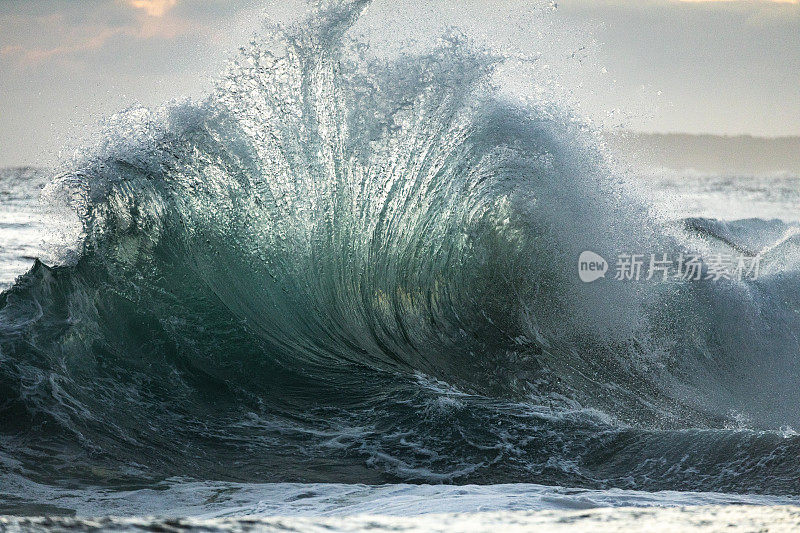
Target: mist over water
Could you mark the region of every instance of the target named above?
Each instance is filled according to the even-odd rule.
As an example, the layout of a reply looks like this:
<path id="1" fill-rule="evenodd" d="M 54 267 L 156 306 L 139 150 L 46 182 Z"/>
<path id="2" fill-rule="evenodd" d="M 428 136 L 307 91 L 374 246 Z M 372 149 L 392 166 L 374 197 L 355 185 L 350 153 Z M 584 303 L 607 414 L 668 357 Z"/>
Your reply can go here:
<path id="1" fill-rule="evenodd" d="M 385 58 L 346 34 L 368 2 L 341 2 L 317 10 L 302 23 L 268 31 L 242 51 L 207 98 L 153 110 L 133 109 L 114 117 L 104 141 L 62 170 L 46 196 L 69 205 L 79 218 L 77 242 L 56 266 L 38 262 L 0 296 L 0 479 L 5 509 L 19 509 L 53 490 L 152 489 L 166 482 L 529 483 L 602 489 L 685 490 L 797 495 L 800 389 L 797 225 L 791 219 L 673 220 L 644 200 L 586 123 L 557 101 L 514 97 L 499 87 L 496 72 L 512 60 L 450 33 L 431 49 Z M 587 249 L 609 259 L 620 253 L 739 253 L 762 256 L 763 271 L 757 280 L 708 282 L 580 282 L 576 258 Z"/>

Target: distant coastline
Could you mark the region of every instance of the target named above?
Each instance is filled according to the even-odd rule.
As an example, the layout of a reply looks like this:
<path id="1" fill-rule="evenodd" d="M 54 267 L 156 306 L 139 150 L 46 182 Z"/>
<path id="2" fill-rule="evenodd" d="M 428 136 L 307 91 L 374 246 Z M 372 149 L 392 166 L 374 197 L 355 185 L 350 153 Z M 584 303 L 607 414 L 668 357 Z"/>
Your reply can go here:
<path id="1" fill-rule="evenodd" d="M 736 175 L 764 175 L 780 173 L 800 174 L 800 136 L 770 137 L 761 137 L 745 135 L 729 136 L 706 134 L 699 135 L 680 133 L 645 133 L 625 131 L 606 135 L 609 147 L 623 160 L 629 161 L 637 167 L 665 168 L 681 171 L 693 170 L 705 173 Z M 40 171 L 46 168 L 29 165 L 7 165 L 0 168 L 17 171 Z"/>
<path id="2" fill-rule="evenodd" d="M 698 135 L 674 133 L 656 134 L 630 132 L 612 134 L 608 136 L 611 146 L 627 159 L 629 157 L 639 165 L 684 170 L 692 169 L 697 171 L 730 174 L 757 175 L 784 172 L 800 175 L 800 136 L 766 138 L 743 135 L 739 136 Z"/>

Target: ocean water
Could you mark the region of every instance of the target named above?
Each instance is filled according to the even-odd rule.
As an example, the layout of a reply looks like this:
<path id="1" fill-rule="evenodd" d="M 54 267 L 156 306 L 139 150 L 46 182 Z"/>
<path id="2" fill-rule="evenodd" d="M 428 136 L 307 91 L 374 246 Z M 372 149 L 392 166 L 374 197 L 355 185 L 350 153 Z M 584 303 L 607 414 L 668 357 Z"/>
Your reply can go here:
<path id="1" fill-rule="evenodd" d="M 516 98 L 499 89 L 495 74 L 506 58 L 451 35 L 431 50 L 386 59 L 347 36 L 367 2 L 333 3 L 299 24 L 267 31 L 242 51 L 206 98 L 153 109 L 132 108 L 111 118 L 102 141 L 56 169 L 7 169 L 0 172 L 0 507 L 4 528 L 52 530 L 191 526 L 210 529 L 448 529 L 586 525 L 625 529 L 634 520 L 685 527 L 731 519 L 745 525 L 796 523 L 798 501 L 800 402 L 800 283 L 797 209 L 800 177 L 789 174 L 736 176 L 630 168 L 615 162 L 599 134 L 557 102 Z M 615 280 L 616 260 L 631 256 L 697 259 L 699 280 L 673 276 Z M 609 261 L 609 274 L 588 284 L 579 278 L 578 257 L 587 250 Z M 715 257 L 759 266 L 742 275 L 715 276 Z M 20 515 L 79 516 L 74 519 L 24 519 Z M 656 510 L 584 511 L 622 506 Z M 147 516 L 182 518 L 184 522 L 158 521 Z M 107 514 L 131 519 L 91 521 Z M 670 509 L 697 505 L 697 512 Z"/>

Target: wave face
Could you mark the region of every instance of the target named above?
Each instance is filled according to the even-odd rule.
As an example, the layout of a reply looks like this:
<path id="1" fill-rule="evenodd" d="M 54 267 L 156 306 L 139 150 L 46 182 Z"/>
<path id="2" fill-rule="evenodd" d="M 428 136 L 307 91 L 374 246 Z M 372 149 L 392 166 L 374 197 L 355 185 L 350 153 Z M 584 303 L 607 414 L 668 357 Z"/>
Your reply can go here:
<path id="1" fill-rule="evenodd" d="M 39 262 L 0 298 L 0 478 L 10 494 L 31 484 L 130 487 L 171 478 L 252 482 L 530 482 L 579 486 L 797 493 L 799 439 L 792 430 L 800 411 L 798 261 L 796 227 L 777 222 L 662 221 L 629 193 L 586 125 L 555 103 L 520 101 L 502 93 L 494 75 L 506 60 L 454 35 L 427 52 L 380 60 L 344 36 L 367 3 L 355 2 L 319 9 L 303 24 L 271 32 L 244 50 L 206 100 L 153 110 L 133 109 L 116 117 L 104 143 L 62 175 L 54 186 L 73 204 L 82 221 L 82 244 L 73 262 L 52 268 Z M 743 250 L 764 251 L 764 271 L 758 281 L 706 283 L 581 283 L 575 271 L 578 254 L 588 249 L 610 258 L 623 251 L 662 252 Z"/>

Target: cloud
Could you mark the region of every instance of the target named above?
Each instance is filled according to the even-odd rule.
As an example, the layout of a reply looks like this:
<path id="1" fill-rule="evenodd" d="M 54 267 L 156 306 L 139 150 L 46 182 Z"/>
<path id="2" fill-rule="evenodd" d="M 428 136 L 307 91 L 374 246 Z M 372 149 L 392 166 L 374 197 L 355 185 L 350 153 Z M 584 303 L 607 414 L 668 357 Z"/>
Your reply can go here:
<path id="1" fill-rule="evenodd" d="M 129 4 L 135 8 L 141 9 L 148 15 L 154 17 L 161 17 L 164 15 L 178 3 L 178 0 L 129 0 Z"/>
<path id="2" fill-rule="evenodd" d="M 30 67 L 53 61 L 72 64 L 91 53 L 100 51 L 113 39 L 126 38 L 136 41 L 160 40 L 167 41 L 188 35 L 204 36 L 210 31 L 206 23 L 185 17 L 163 16 L 169 9 L 177 4 L 178 0 L 127 0 L 125 4 L 108 1 L 95 5 L 95 9 L 85 9 L 73 12 L 68 9 L 54 9 L 53 13 L 46 15 L 38 13 L 13 13 L 4 17 L 0 14 L 0 26 L 18 29 L 0 38 L 0 59 L 9 59 L 19 67 Z M 25 28 L 40 28 L 36 34 L 29 33 Z M 131 12 L 132 6 L 138 10 Z M 139 14 L 138 9 L 145 11 Z"/>
<path id="3" fill-rule="evenodd" d="M 21 45 L 6 45 L 0 49 L 0 57 L 10 57 L 18 59 L 22 63 L 28 65 L 38 63 L 45 60 L 60 56 L 64 56 L 72 54 L 101 48 L 106 41 L 114 35 L 119 33 L 120 29 L 108 28 L 99 28 L 83 38 L 72 42 L 68 42 L 58 46 L 50 47 L 28 47 Z"/>

